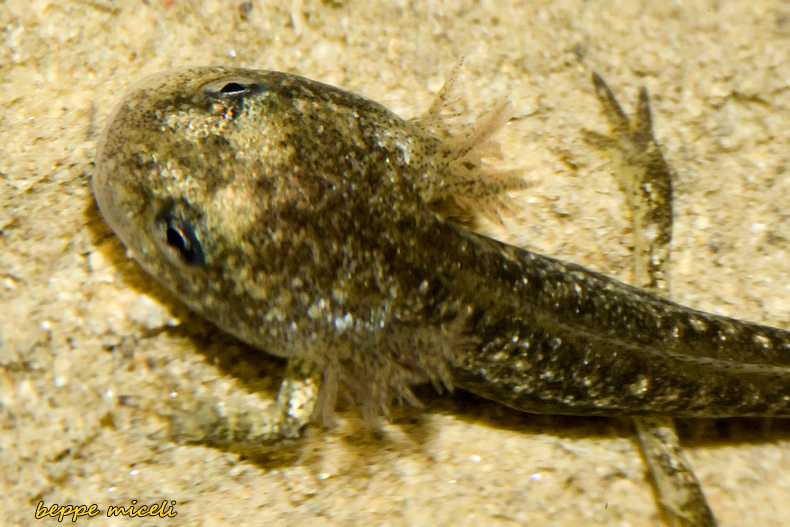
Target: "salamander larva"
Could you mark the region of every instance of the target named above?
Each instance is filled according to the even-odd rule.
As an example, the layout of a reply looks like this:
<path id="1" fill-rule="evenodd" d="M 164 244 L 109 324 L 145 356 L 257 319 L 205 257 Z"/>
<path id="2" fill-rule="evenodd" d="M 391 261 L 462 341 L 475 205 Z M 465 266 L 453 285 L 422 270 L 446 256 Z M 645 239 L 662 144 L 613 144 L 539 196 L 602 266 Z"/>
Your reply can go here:
<path id="1" fill-rule="evenodd" d="M 457 70 L 424 117 L 406 121 L 369 99 L 289 73 L 206 66 L 151 76 L 131 89 L 111 116 L 100 144 L 91 188 L 104 219 L 143 268 L 197 313 L 259 350 L 292 360 L 273 422 L 267 427 L 227 437 L 271 442 L 294 435 L 312 417 L 318 386 L 323 384 L 324 413 L 331 412 L 339 388 L 347 392 L 367 416 L 383 412 L 393 398 L 417 404 L 410 386 L 428 382 L 439 388 L 461 388 L 525 412 L 554 414 L 705 417 L 790 416 L 790 332 L 695 310 L 581 267 L 502 243 L 465 229 L 479 211 L 497 210 L 506 191 L 524 187 L 519 173 L 494 170 L 482 160 L 499 154 L 492 137 L 510 119 L 510 104 L 502 102 L 470 128 L 458 132 L 443 118 Z M 648 122 L 641 150 L 623 151 L 622 162 L 648 170 L 668 170 L 653 139 L 645 93 L 643 106 Z M 659 291 L 666 277 L 650 268 L 653 258 L 642 259 L 645 286 Z M 661 197 L 660 178 L 655 186 L 623 187 L 633 210 L 633 193 L 649 190 Z M 311 392 L 311 401 L 294 402 L 298 390 Z M 660 260 L 661 240 L 647 251 Z M 650 210 L 672 215 L 668 205 Z"/>

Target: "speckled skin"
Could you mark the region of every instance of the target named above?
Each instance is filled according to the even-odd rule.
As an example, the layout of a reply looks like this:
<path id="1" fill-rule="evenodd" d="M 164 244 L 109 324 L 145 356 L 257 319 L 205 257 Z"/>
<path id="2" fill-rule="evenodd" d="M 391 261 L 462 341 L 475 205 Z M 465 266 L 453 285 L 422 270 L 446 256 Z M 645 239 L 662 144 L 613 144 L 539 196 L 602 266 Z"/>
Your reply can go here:
<path id="1" fill-rule="evenodd" d="M 366 408 L 383 409 L 392 396 L 414 402 L 408 386 L 421 382 L 460 387 L 527 412 L 595 415 L 790 416 L 790 332 L 695 311 L 589 270 L 488 239 L 446 221 L 464 204 L 513 187 L 506 177 L 498 183 L 479 161 L 488 150 L 487 139 L 502 122 L 502 111 L 470 132 L 449 139 L 434 118 L 406 122 L 375 102 L 335 88 L 286 73 L 224 68 L 198 68 L 153 76 L 131 90 L 111 117 L 100 146 L 92 188 L 103 217 L 142 266 L 194 310 L 227 331 L 265 352 L 315 363 L 323 371 L 330 393 L 339 383 Z"/>

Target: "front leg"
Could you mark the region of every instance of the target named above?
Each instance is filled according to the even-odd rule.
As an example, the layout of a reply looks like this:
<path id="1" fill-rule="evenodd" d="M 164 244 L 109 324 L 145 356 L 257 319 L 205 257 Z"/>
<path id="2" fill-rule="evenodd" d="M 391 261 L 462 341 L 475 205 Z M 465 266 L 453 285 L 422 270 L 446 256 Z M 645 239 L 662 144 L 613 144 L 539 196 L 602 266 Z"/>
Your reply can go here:
<path id="1" fill-rule="evenodd" d="M 288 363 L 275 403 L 270 412 L 262 414 L 256 411 L 248 412 L 242 410 L 230 411 L 221 403 L 202 401 L 179 401 L 179 406 L 172 410 L 169 416 L 171 423 L 170 432 L 174 439 L 184 442 L 208 444 L 216 446 L 243 448 L 254 448 L 281 444 L 289 440 L 297 439 L 306 425 L 313 419 L 323 378 L 315 364 L 292 358 Z"/>
<path id="2" fill-rule="evenodd" d="M 598 74 L 593 73 L 593 84 L 612 132 L 611 137 L 588 131 L 587 141 L 605 152 L 615 164 L 614 174 L 620 188 L 625 194 L 632 220 L 635 243 L 633 284 L 664 296 L 669 297 L 669 274 L 672 227 L 672 197 L 671 172 L 661 153 L 652 131 L 652 121 L 647 91 L 642 88 L 635 118 L 631 121 L 622 110 L 610 88 Z M 673 419 L 669 417 L 639 417 L 634 419 L 643 454 L 650 470 L 658 500 L 666 512 L 670 525 L 682 527 L 715 527 L 716 523 L 699 483 L 679 443 Z"/>

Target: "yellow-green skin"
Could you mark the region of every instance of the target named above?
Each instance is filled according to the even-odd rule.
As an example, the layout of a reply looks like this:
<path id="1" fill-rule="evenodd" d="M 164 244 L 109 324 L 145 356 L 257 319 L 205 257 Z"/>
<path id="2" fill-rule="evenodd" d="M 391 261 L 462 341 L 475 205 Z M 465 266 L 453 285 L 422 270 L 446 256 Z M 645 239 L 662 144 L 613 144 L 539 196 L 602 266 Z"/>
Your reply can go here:
<path id="1" fill-rule="evenodd" d="M 404 121 L 377 103 L 333 87 L 290 74 L 229 68 L 199 68 L 155 75 L 129 91 L 110 119 L 100 145 L 92 188 L 103 217 L 143 268 L 202 316 L 263 352 L 315 362 L 324 372 L 328 386 L 343 385 L 366 407 L 385 407 L 392 397 L 414 401 L 408 386 L 422 382 L 464 388 L 521 410 L 538 413 L 703 416 L 790 415 L 790 335 L 785 331 L 695 311 L 585 269 L 491 240 L 447 221 L 469 201 L 513 187 L 487 180 L 475 187 L 475 178 L 490 176 L 480 164 L 486 139 L 501 122 L 451 139 L 432 121 Z M 646 162 L 663 162 L 657 150 Z"/>

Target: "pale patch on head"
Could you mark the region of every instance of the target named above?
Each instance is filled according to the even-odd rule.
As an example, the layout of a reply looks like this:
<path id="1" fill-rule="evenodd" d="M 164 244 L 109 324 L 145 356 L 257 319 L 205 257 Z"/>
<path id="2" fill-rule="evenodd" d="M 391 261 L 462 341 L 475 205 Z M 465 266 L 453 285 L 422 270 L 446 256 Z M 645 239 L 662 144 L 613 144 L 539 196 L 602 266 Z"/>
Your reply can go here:
<path id="1" fill-rule="evenodd" d="M 254 227 L 257 221 L 260 210 L 260 203 L 255 199 L 257 194 L 248 186 L 228 185 L 214 192 L 213 198 L 206 203 L 205 211 L 209 228 L 218 228 L 222 230 L 222 234 L 230 241 L 240 241 L 244 234 Z"/>

